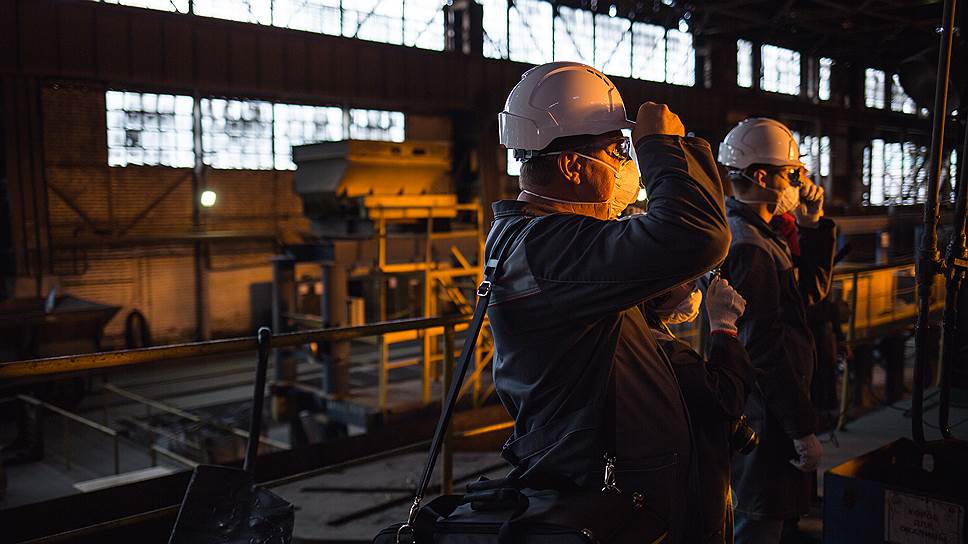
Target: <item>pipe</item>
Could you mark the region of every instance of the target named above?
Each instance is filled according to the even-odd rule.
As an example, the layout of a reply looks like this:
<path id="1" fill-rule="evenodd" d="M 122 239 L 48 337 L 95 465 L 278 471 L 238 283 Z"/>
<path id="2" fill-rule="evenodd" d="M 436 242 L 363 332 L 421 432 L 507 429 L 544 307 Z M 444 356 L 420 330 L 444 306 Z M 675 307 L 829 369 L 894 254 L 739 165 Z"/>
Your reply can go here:
<path id="1" fill-rule="evenodd" d="M 945 0 L 942 21 L 936 87 L 933 112 L 933 123 L 927 197 L 923 210 L 923 231 L 918 257 L 917 277 L 918 293 L 918 317 L 915 334 L 916 356 L 912 402 L 912 436 L 917 443 L 923 445 L 925 441 L 923 419 L 924 371 L 927 365 L 927 342 L 930 325 L 930 296 L 935 276 L 938 272 L 940 261 L 938 250 L 939 195 L 944 135 L 947 118 L 947 100 L 950 71 L 955 11 L 957 0 Z"/>
<path id="2" fill-rule="evenodd" d="M 0 379 L 45 375 L 106 368 L 213 355 L 218 355 L 257 350 L 258 344 L 255 336 L 251 336 L 153 347 L 26 360 L 0 363 Z M 397 331 L 426 329 L 470 322 L 471 316 L 461 315 L 420 318 L 397 320 L 350 327 L 310 330 L 272 335 L 272 348 L 296 346 L 312 342 L 345 341 Z"/>

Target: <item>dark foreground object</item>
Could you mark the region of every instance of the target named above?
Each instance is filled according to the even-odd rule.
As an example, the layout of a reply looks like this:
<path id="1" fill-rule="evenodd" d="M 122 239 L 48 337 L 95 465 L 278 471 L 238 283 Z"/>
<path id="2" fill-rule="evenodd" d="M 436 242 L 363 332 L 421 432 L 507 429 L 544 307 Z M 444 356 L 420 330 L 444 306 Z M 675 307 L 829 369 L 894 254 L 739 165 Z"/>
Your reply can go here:
<path id="1" fill-rule="evenodd" d="M 915 542 L 962 543 L 968 538 L 968 484 L 968 443 L 953 440 L 930 442 L 920 446 L 906 437 L 835 467 L 824 475 L 824 504 L 823 543 L 828 544 L 848 543 L 857 544 L 892 542 Z"/>
<path id="2" fill-rule="evenodd" d="M 171 535 L 170 544 L 288 544 L 291 540 L 294 522 L 294 506 L 267 490 L 255 488 L 254 473 L 260 434 L 268 355 L 271 332 L 263 327 L 258 330 L 259 354 L 248 443 L 243 469 L 211 465 L 203 465 L 196 467 L 182 503 Z"/>

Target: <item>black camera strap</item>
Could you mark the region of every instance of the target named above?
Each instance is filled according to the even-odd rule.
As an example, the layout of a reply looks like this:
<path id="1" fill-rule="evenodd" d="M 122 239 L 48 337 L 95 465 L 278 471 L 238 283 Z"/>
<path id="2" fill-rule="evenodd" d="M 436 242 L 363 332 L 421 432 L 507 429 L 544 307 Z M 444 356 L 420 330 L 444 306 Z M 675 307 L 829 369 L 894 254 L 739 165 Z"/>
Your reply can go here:
<path id="1" fill-rule="evenodd" d="M 467 331 L 460 358 L 448 395 L 433 437 L 427 461 L 417 487 L 414 500 L 410 510 L 407 522 L 400 527 L 397 533 L 397 543 L 404 532 L 413 530 L 419 508 L 429 484 L 432 473 L 443 444 L 445 432 L 451 421 L 458 399 L 464 378 L 471 363 L 477 341 L 481 331 L 492 291 L 492 280 L 498 263 L 498 259 L 489 259 L 484 268 L 482 281 L 477 290 L 477 301 L 472 321 Z"/>

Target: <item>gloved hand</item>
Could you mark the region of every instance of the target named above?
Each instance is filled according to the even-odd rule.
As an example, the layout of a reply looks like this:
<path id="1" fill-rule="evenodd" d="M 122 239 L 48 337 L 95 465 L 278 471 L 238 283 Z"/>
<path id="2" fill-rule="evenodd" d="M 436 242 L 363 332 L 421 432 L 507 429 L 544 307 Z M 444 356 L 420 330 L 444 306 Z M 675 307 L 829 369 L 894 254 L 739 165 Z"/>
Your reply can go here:
<path id="1" fill-rule="evenodd" d="M 796 468 L 804 472 L 809 472 L 818 468 L 822 458 L 823 449 L 821 443 L 814 433 L 800 438 L 793 440 L 798 459 L 790 460 L 790 463 Z"/>
<path id="2" fill-rule="evenodd" d="M 685 130 L 678 116 L 670 111 L 666 104 L 658 104 L 651 102 L 646 102 L 640 106 L 637 115 L 636 123 L 632 131 L 632 144 L 637 144 L 640 139 L 646 136 L 657 134 L 661 134 L 677 136 L 684 136 Z"/>
<path id="3" fill-rule="evenodd" d="M 705 306 L 710 327 L 710 331 L 726 331 L 733 334 L 737 334 L 736 321 L 745 311 L 746 303 L 745 299 L 729 285 L 728 281 L 717 275 L 712 278 L 705 293 Z"/>
<path id="4" fill-rule="evenodd" d="M 800 197 L 800 204 L 795 208 L 794 213 L 799 226 L 810 228 L 815 228 L 823 214 L 824 194 L 824 189 L 811 181 L 801 174 Z"/>

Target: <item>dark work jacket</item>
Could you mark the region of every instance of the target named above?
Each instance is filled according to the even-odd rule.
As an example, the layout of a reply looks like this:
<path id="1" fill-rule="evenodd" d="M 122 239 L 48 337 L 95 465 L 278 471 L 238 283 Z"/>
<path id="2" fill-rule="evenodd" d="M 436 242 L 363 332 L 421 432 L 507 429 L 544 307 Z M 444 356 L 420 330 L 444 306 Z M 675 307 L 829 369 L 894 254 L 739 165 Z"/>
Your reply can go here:
<path id="1" fill-rule="evenodd" d="M 786 242 L 746 205 L 730 197 L 726 204 L 732 239 L 729 254 L 723 267 L 723 275 L 746 300 L 746 311 L 737 323 L 740 341 L 745 345 L 754 366 L 759 370 L 756 387 L 748 399 L 746 415 L 760 438 L 760 445 L 749 455 L 734 458 L 732 484 L 737 499 L 736 510 L 753 519 L 788 519 L 805 512 L 808 506 L 813 474 L 800 472 L 788 462 L 796 457 L 792 440 L 817 432 L 816 413 L 810 399 L 811 382 L 816 362 L 816 351 L 805 313 L 805 305 L 818 302 L 826 296 L 831 284 L 836 235 L 835 225 L 828 219 L 822 219 L 816 229 L 799 228 L 801 254 L 795 266 Z"/>
<path id="2" fill-rule="evenodd" d="M 617 455 L 618 485 L 624 492 L 642 491 L 652 510 L 669 519 L 675 543 L 684 523 L 690 444 L 687 413 L 672 368 L 661 354 L 637 304 L 704 273 L 724 258 L 729 240 L 720 179 L 707 142 L 699 139 L 655 135 L 641 139 L 636 148 L 644 184 L 650 197 L 649 213 L 608 222 L 523 201 L 501 201 L 494 204 L 494 221 L 486 242 L 487 259 L 499 258 L 488 315 L 495 340 L 494 381 L 500 399 L 515 421 L 514 434 L 504 448 L 504 456 L 516 467 L 511 476 L 601 489 L 605 453 Z"/>
<path id="3" fill-rule="evenodd" d="M 710 336 L 709 358 L 705 359 L 688 345 L 660 330 L 653 330 L 659 344 L 672 363 L 689 410 L 694 438 L 694 455 L 697 461 L 700 490 L 697 506 L 701 515 L 702 535 L 696 540 L 705 544 L 727 544 L 733 542 L 733 526 L 730 499 L 730 461 L 733 451 L 729 441 L 734 421 L 741 417 L 754 377 L 754 371 L 745 349 L 737 339 L 727 334 L 717 333 Z"/>

